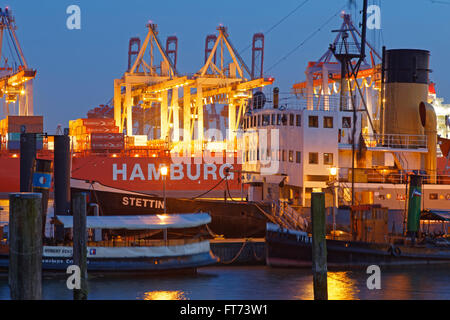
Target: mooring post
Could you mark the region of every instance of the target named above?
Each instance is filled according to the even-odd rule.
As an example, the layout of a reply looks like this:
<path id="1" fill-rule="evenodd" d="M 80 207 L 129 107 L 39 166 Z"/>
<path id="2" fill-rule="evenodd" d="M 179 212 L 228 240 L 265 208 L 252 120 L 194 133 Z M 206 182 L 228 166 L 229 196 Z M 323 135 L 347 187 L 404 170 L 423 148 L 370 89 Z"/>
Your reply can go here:
<path id="1" fill-rule="evenodd" d="M 327 279 L 327 260 L 326 237 L 326 224 L 325 201 L 325 194 L 321 191 L 320 193 L 311 193 L 311 209 L 312 231 L 312 265 L 313 277 L 314 299 L 317 300 L 328 300 Z"/>
<path id="2" fill-rule="evenodd" d="M 47 214 L 49 194 L 49 191 L 51 187 L 52 173 L 52 161 L 43 159 L 36 159 L 35 167 L 33 175 L 32 184 L 32 191 L 38 193 L 42 193 L 42 211 L 41 209 L 42 217 L 42 230 L 43 240 L 45 237 L 45 227 Z"/>
<path id="3" fill-rule="evenodd" d="M 25 126 L 21 126 L 20 145 L 20 192 L 31 192 L 32 188 L 32 174 L 35 160 L 36 156 L 36 134 L 32 133 L 26 133 L 26 129 Z"/>
<path id="4" fill-rule="evenodd" d="M 9 256 L 9 282 L 11 299 L 16 300 L 40 300 L 42 297 L 42 216 L 41 212 L 42 208 L 41 202 L 42 196 L 40 193 L 11 193 L 9 196 L 10 209 L 9 214 L 9 239 L 10 243 Z"/>
<path id="5" fill-rule="evenodd" d="M 80 289 L 74 289 L 74 300 L 87 300 L 87 246 L 86 207 L 86 193 L 78 193 L 74 195 L 73 202 L 73 257 L 74 265 L 77 265 L 80 269 Z"/>
<path id="6" fill-rule="evenodd" d="M 54 195 L 55 215 L 70 215 L 70 142 L 70 137 L 65 134 L 63 135 L 58 135 L 54 136 Z M 63 226 L 57 225 L 55 228 L 55 238 L 60 242 L 64 240 L 65 236 Z"/>

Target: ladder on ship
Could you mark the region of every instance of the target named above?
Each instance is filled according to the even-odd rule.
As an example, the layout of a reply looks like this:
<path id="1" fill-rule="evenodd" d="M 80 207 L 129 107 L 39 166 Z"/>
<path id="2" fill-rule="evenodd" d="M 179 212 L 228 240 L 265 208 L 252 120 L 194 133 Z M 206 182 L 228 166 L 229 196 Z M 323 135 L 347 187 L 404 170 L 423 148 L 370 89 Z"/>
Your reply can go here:
<path id="1" fill-rule="evenodd" d="M 258 209 L 264 214 L 269 221 L 282 227 L 286 229 L 304 231 L 306 231 L 308 224 L 307 220 L 302 216 L 300 212 L 291 207 L 287 202 L 283 201 L 278 201 L 274 200 L 271 204 L 271 212 L 267 212 L 263 209 L 257 204 L 255 204 Z"/>

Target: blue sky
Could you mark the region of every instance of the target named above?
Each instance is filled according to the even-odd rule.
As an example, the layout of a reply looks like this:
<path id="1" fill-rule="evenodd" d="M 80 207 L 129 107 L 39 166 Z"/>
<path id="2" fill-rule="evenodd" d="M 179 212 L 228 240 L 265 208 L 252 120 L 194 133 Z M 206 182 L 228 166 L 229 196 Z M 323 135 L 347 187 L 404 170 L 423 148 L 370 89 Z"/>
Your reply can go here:
<path id="1" fill-rule="evenodd" d="M 44 115 L 46 132 L 54 133 L 58 123 L 67 128 L 69 120 L 84 117 L 89 109 L 107 102 L 113 95 L 113 79 L 121 77 L 127 66 L 128 39 L 134 36 L 145 37 L 146 31 L 145 25 L 150 20 L 158 24 L 159 36 L 164 43 L 167 36 L 175 35 L 179 38 L 178 67 L 179 73 L 194 73 L 201 68 L 204 55 L 204 42 L 207 34 L 215 33 L 219 23 L 227 26 L 233 45 L 240 51 L 248 46 L 254 33 L 267 31 L 305 0 L 285 0 L 281 1 L 265 0 L 235 0 L 219 1 L 203 0 L 181 1 L 167 1 L 131 0 L 125 1 L 91 0 L 43 0 L 37 1 L 9 0 L 0 2 L 1 7 L 9 6 L 13 11 L 18 27 L 17 33 L 29 65 L 38 71 L 34 90 L 35 114 Z M 409 48 L 426 49 L 431 51 L 432 80 L 437 83 L 438 96 L 442 96 L 450 104 L 450 64 L 448 60 L 450 27 L 450 1 L 412 0 L 369 0 L 369 4 L 374 3 L 381 5 L 381 32 L 368 30 L 368 39 L 384 39 L 377 44 L 392 48 Z M 304 80 L 304 72 L 307 62 L 316 60 L 326 51 L 334 36 L 331 30 L 339 27 L 342 21 L 338 14 L 318 32 L 318 28 L 346 4 L 347 0 L 308 0 L 306 4 L 292 14 L 266 35 L 265 66 L 266 70 L 315 32 L 314 36 L 287 58 L 269 70 L 265 75 L 274 77 L 281 92 L 288 92 L 294 83 Z M 81 7 L 81 30 L 68 30 L 66 26 L 66 8 L 73 3 Z M 242 55 L 247 65 L 251 64 L 251 50 L 245 50 Z M 352 14 L 356 11 L 352 8 L 345 8 Z"/>

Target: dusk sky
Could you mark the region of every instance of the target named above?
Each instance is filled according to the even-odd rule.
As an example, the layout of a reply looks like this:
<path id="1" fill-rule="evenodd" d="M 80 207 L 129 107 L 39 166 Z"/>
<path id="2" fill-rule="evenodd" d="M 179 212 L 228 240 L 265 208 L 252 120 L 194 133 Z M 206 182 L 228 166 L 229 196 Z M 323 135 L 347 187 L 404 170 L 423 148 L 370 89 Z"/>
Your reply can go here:
<path id="1" fill-rule="evenodd" d="M 339 28 L 342 21 L 338 13 L 348 0 L 309 0 L 302 7 L 291 14 L 289 14 L 305 0 L 261 1 L 243 0 L 213 1 L 209 0 L 169 1 L 131 0 L 126 1 L 88 0 L 79 1 L 53 0 L 30 1 L 18 0 L 0 1 L 1 7 L 10 6 L 16 19 L 18 37 L 29 65 L 37 70 L 34 91 L 34 102 L 35 114 L 44 116 L 45 131 L 54 133 L 58 123 L 67 128 L 69 120 L 85 117 L 89 109 L 108 102 L 113 97 L 113 79 L 121 77 L 127 66 L 128 40 L 132 36 L 146 37 L 145 25 L 151 20 L 158 25 L 159 37 L 164 44 L 167 36 L 176 35 L 179 41 L 177 70 L 182 74 L 196 72 L 201 68 L 204 57 L 204 43 L 206 35 L 216 33 L 216 27 L 220 24 L 227 26 L 230 39 L 239 52 L 249 46 L 254 33 L 266 31 L 265 62 L 265 75 L 274 77 L 281 92 L 289 92 L 293 84 L 304 80 L 304 72 L 307 62 L 317 60 L 325 52 L 335 36 L 330 30 Z M 369 0 L 369 4 L 378 4 L 381 8 L 381 30 L 368 30 L 368 41 L 375 40 L 379 48 L 384 44 L 388 49 L 405 48 L 425 49 L 431 51 L 431 80 L 437 83 L 437 94 L 450 104 L 450 64 L 449 60 L 450 42 L 450 1 L 412 0 Z M 81 8 L 81 30 L 69 30 L 66 26 L 66 8 L 74 3 Z M 251 50 L 247 49 L 241 53 L 247 65 L 251 65 Z M 347 12 L 354 13 L 360 11 L 345 6 Z M 360 8 L 363 0 L 356 0 Z M 291 51 L 286 59 L 278 62 Z M 292 51 L 303 42 L 305 44 Z M 354 19 L 359 22 L 360 15 Z"/>

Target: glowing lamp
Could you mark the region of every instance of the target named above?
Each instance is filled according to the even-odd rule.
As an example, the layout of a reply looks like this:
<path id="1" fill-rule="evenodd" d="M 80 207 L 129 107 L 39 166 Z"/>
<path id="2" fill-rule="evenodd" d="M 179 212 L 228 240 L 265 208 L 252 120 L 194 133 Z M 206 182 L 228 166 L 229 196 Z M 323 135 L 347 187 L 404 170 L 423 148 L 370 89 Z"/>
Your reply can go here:
<path id="1" fill-rule="evenodd" d="M 167 176 L 168 172 L 168 168 L 165 166 L 164 166 L 160 168 L 160 171 L 163 176 Z"/>
<path id="2" fill-rule="evenodd" d="M 337 168 L 335 167 L 331 167 L 330 169 L 329 167 L 330 175 L 335 176 L 337 175 Z"/>

